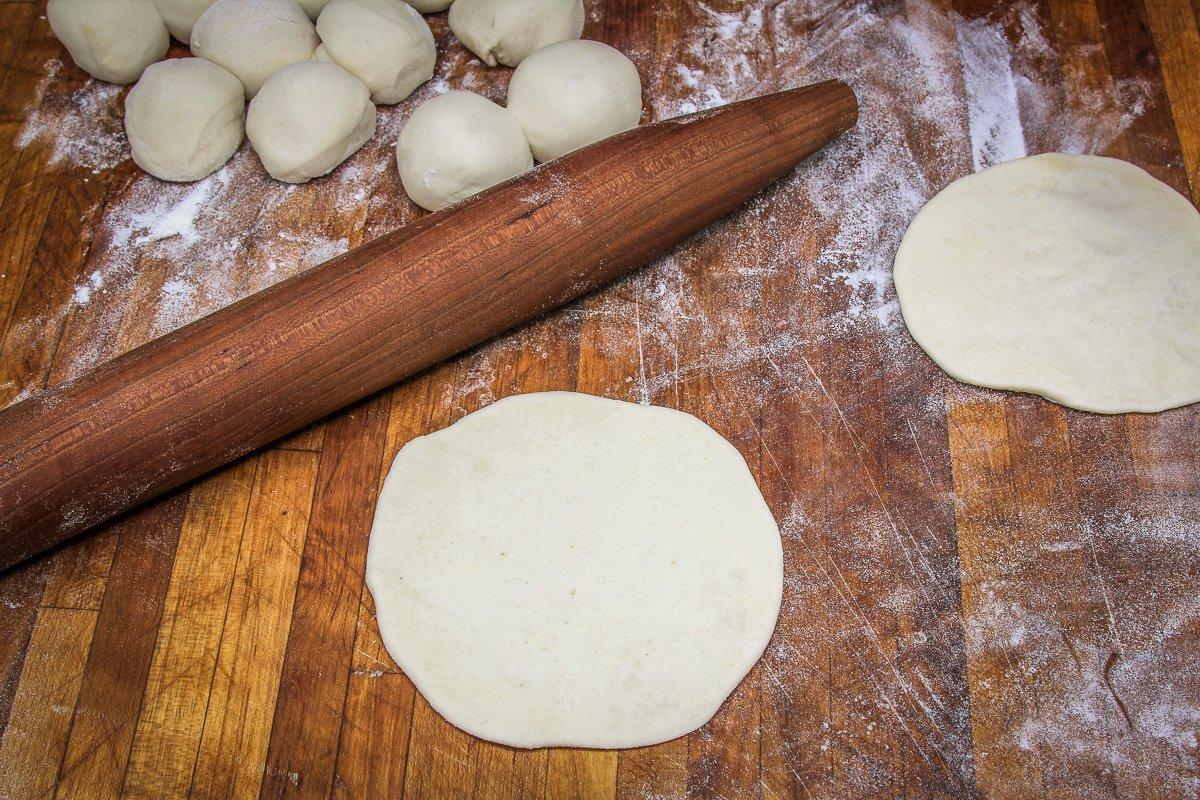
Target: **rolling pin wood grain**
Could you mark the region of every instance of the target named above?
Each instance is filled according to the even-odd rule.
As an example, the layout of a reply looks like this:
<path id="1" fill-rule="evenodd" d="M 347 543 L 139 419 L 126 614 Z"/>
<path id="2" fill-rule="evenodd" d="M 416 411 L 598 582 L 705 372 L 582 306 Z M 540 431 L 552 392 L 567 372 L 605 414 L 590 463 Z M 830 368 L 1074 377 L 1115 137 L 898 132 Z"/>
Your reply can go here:
<path id="1" fill-rule="evenodd" d="M 857 103 L 845 83 L 829 81 L 638 128 L 578 151 L 329 261 L 155 340 L 75 379 L 0 412 L 0 569 L 6 568 L 436 363 L 628 273 L 737 207 L 857 121 Z"/>

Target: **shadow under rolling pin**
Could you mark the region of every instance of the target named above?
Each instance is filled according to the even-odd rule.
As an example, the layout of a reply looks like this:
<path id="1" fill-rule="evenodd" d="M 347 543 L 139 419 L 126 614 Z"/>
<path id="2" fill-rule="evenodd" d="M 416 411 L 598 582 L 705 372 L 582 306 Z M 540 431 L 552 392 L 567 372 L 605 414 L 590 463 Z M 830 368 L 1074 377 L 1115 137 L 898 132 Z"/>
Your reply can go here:
<path id="1" fill-rule="evenodd" d="M 857 121 L 857 99 L 844 82 L 828 81 L 644 126 L 577 151 L 290 278 L 130 352 L 77 378 L 0 412 L 0 571 L 430 366 L 634 270 L 743 203 Z"/>

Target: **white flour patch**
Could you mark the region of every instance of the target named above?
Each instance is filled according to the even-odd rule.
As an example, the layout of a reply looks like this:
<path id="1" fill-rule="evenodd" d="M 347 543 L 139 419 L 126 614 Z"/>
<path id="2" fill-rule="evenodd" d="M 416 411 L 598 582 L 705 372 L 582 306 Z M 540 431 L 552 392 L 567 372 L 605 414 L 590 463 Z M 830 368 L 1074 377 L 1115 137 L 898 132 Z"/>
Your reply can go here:
<path id="1" fill-rule="evenodd" d="M 805 72 L 813 78 L 840 77 L 856 88 L 860 103 L 860 124 L 834 143 L 798 174 L 794 190 L 808 193 L 824 229 L 833 229 L 817 258 L 817 271 L 831 295 L 845 298 L 830 324 L 843 330 L 867 328 L 893 334 L 903 330 L 891 280 L 892 258 L 907 224 L 938 187 L 930 182 L 929 175 L 954 175 L 960 171 L 966 125 L 953 70 L 957 55 L 952 29 L 932 24 L 932 16 L 918 4 L 909 16 L 873 16 L 845 3 L 837 11 L 815 10 L 801 20 L 814 34 L 793 44 L 806 57 Z M 783 5 L 780 14 L 792 7 Z"/>
<path id="2" fill-rule="evenodd" d="M 47 165 L 53 167 L 65 165 L 97 173 L 111 169 L 129 157 L 121 110 L 123 89 L 119 86 L 89 79 L 80 88 L 64 93 L 57 85 L 64 65 L 57 59 L 53 59 L 44 66 L 45 74 L 39 83 L 25 121 L 16 139 L 17 146 L 23 148 L 38 144 L 51 147 Z"/>
<path id="3" fill-rule="evenodd" d="M 956 16 L 955 23 L 965 88 L 973 158 L 975 171 L 1027 155 L 1008 40 L 1003 31 L 983 20 L 966 21 Z"/>
<path id="4" fill-rule="evenodd" d="M 194 243 L 197 238 L 196 223 L 197 215 L 206 204 L 215 189 L 223 188 L 229 181 L 229 167 L 224 167 L 212 175 L 192 185 L 191 189 L 176 203 L 162 212 L 152 211 L 147 215 L 135 220 L 135 224 L 147 232 L 134 241 L 135 245 L 142 245 L 178 236 L 188 243 Z"/>

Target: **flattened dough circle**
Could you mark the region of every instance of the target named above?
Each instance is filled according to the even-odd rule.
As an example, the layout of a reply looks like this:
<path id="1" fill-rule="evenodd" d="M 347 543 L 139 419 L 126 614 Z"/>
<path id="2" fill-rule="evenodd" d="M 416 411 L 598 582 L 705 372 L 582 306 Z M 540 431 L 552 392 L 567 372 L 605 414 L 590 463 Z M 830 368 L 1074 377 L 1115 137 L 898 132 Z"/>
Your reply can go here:
<path id="1" fill-rule="evenodd" d="M 683 412 L 564 392 L 508 397 L 443 430 L 411 441 L 397 454 L 380 496 L 368 551 L 367 576 L 385 646 L 433 707 L 453 724 L 479 737 L 517 747 L 566 746 L 615 748 L 648 745 L 684 735 L 707 722 L 760 656 L 772 633 L 781 606 L 782 552 L 778 528 L 739 452 L 704 423 Z"/>
<path id="2" fill-rule="evenodd" d="M 1200 214 L 1186 199 L 1136 166 L 1105 157 L 1047 154 L 1011 161 L 956 181 L 933 198 L 918 214 L 905 235 L 895 261 L 894 279 L 905 322 L 914 338 L 947 373 L 964 382 L 987 387 L 1036 393 L 1073 408 L 1104 413 L 1152 412 L 1200 401 Z"/>

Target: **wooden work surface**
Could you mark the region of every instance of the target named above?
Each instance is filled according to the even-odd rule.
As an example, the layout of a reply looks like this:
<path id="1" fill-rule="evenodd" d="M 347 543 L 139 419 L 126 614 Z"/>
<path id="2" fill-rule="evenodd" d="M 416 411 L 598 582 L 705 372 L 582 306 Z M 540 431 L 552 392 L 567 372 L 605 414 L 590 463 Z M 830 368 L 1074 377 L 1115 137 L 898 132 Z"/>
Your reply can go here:
<path id="1" fill-rule="evenodd" d="M 951 180 L 997 160 L 1048 150 L 1103 153 L 1129 159 L 1200 201 L 1200 0 L 927 0 L 827 3 L 816 0 L 589 0 L 588 35 L 622 48 L 640 66 L 649 120 L 836 75 L 852 82 L 863 108 L 859 127 L 750 205 L 634 277 L 280 443 L 50 555 L 0 577 L 0 798 L 200 797 L 493 798 L 1199 797 L 1200 700 L 1200 406 L 1149 416 L 1107 417 L 1075 412 L 1036 398 L 974 389 L 949 381 L 905 334 L 888 275 L 897 240 L 921 203 Z M 398 447 L 504 395 L 564 388 L 681 408 L 706 420 L 743 452 L 783 530 L 786 592 L 778 630 L 765 656 L 712 721 L 691 736 L 650 748 L 617 752 L 517 751 L 472 739 L 439 719 L 382 649 L 362 575 L 375 492 Z M 447 36 L 444 16 L 430 18 L 440 44 L 439 75 L 405 104 L 383 112 L 377 139 L 331 176 L 294 190 L 271 182 L 245 148 L 224 171 L 195 186 L 168 186 L 138 173 L 120 136 L 121 91 L 85 80 L 50 35 L 41 2 L 0 2 L 0 404 L 16 400 L 417 216 L 398 186 L 389 147 L 413 103 L 451 87 L 502 98 L 508 71 L 484 69 Z"/>

